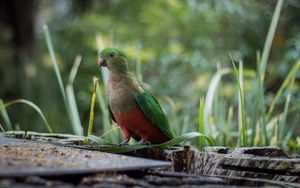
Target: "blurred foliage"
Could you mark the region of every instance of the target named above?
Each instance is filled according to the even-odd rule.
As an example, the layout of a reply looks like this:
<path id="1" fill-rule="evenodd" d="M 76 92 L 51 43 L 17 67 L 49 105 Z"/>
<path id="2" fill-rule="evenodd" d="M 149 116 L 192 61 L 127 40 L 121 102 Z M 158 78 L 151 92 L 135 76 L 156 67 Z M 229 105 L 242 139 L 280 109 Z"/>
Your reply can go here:
<path id="1" fill-rule="evenodd" d="M 254 96 L 247 95 L 252 79 L 251 75 L 255 74 L 256 62 L 256 50 L 262 50 L 276 1 L 208 0 L 201 1 L 195 0 L 110 0 L 95 1 L 95 0 L 81 1 L 56 0 L 54 1 L 38 1 L 35 14 L 35 39 L 33 55 L 23 55 L 22 66 L 25 77 L 20 80 L 22 87 L 20 97 L 33 101 L 43 110 L 56 132 L 71 132 L 70 126 L 56 80 L 53 69 L 42 32 L 42 27 L 46 22 L 49 26 L 60 69 L 65 83 L 77 54 L 81 54 L 83 58 L 74 84 L 74 88 L 81 119 L 86 132 L 89 114 L 90 96 L 92 89 L 92 77 L 100 74 L 99 68 L 96 64 L 98 49 L 95 36 L 101 34 L 106 47 L 113 46 L 121 48 L 129 55 L 133 69 L 139 57 L 142 64 L 143 80 L 153 87 L 154 93 L 158 96 L 174 130 L 178 133 L 197 130 L 199 98 L 205 95 L 210 81 L 214 73 L 222 68 L 231 67 L 227 51 L 230 50 L 235 60 L 243 59 L 246 77 L 244 82 L 246 109 L 250 108 Z M 300 58 L 300 19 L 299 2 L 290 0 L 285 2 L 273 43 L 265 81 L 266 95 L 268 105 L 294 63 Z M 0 35 L 2 44 L 0 53 L 1 83 L 0 98 L 6 100 L 11 98 L 5 92 L 14 88 L 14 68 L 12 64 L 14 52 L 9 43 L 11 36 L 9 29 L 1 27 Z M 237 107 L 238 99 L 233 74 L 223 76 L 219 91 L 216 97 L 218 107 L 213 109 L 227 111 L 220 113 L 226 115 L 233 113 L 233 118 L 237 120 Z M 14 124 L 20 124 L 22 129 L 29 130 L 45 131 L 36 114 L 26 109 L 20 109 L 12 107 L 8 111 Z M 294 111 L 288 114 L 287 120 L 290 128 L 300 122 L 299 115 L 300 92 L 294 92 L 291 101 L 291 108 L 295 107 Z M 96 107 L 94 132 L 102 132 L 100 110 Z M 282 97 L 280 104 L 275 107 L 281 112 L 284 107 L 286 97 Z M 299 91 L 299 74 L 293 87 L 294 91 Z M 213 118 L 214 123 L 225 123 Z M 299 134 L 299 128 L 295 128 L 295 135 Z M 225 127 L 219 126 L 226 131 L 230 131 Z M 222 144 L 230 145 L 230 141 Z M 234 109 L 230 112 L 229 107 Z M 20 111 L 15 115 L 15 111 Z"/>

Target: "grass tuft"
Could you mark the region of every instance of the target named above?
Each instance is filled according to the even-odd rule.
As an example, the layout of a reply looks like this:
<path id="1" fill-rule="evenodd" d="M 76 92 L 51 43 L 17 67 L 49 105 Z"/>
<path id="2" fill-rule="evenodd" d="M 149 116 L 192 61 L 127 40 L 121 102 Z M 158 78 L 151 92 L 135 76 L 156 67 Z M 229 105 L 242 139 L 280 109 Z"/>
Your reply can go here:
<path id="1" fill-rule="evenodd" d="M 43 113 L 39 107 L 32 102 L 24 99 L 18 99 L 14 100 L 7 102 L 2 105 L 0 105 L 0 110 L 1 110 L 14 104 L 19 104 L 19 103 L 28 105 L 29 106 L 32 108 L 39 114 L 43 121 L 49 133 L 53 133 L 53 130 Z"/>

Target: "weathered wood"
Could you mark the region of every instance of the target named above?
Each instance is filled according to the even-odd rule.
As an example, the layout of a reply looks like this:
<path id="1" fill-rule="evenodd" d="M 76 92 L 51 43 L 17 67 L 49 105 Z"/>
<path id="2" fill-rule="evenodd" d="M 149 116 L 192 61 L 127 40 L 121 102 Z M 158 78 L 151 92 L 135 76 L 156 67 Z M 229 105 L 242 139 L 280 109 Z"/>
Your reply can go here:
<path id="1" fill-rule="evenodd" d="M 45 143 L 18 139 L 6 138 L 0 135 L 0 177 L 8 177 L 36 175 L 41 175 L 46 176 L 51 175 L 80 174 L 84 174 L 100 172 L 109 172 L 124 171 L 171 166 L 171 163 L 167 161 L 160 161 L 120 155 L 71 148 L 53 145 Z"/>
<path id="2" fill-rule="evenodd" d="M 56 144 L 63 145 L 83 145 L 84 139 L 84 137 L 82 136 L 71 135 L 69 134 L 40 133 L 28 131 L 29 132 L 23 131 L 9 131 L 4 134 L 6 137 L 23 139 L 43 142 Z M 170 157 L 170 153 L 175 150 L 181 149 L 181 147 L 173 147 L 168 149 L 158 148 L 148 148 L 135 151 L 131 152 L 123 153 L 125 155 L 151 159 L 162 160 L 167 160 L 171 161 Z M 86 145 L 84 146 L 86 149 L 95 150 L 103 148 L 108 147 L 110 146 L 98 145 Z"/>
<path id="3" fill-rule="evenodd" d="M 16 138 L 29 140 L 36 141 L 46 142 L 63 144 L 67 144 L 82 145 L 84 141 L 84 137 L 82 136 L 73 135 L 69 134 L 47 133 L 40 133 L 29 131 L 8 131 L 4 133 L 4 135 L 5 137 Z"/>
<path id="4" fill-rule="evenodd" d="M 288 157 L 283 151 L 278 148 L 269 147 L 257 148 L 240 148 L 232 149 L 221 147 L 208 147 L 202 152 L 194 148 L 186 148 L 180 151 L 173 152 L 172 155 L 173 169 L 176 171 L 183 171 L 188 173 L 192 173 L 205 175 L 209 175 L 233 177 L 243 177 L 267 179 L 287 182 L 300 183 L 300 159 Z"/>
<path id="5" fill-rule="evenodd" d="M 124 173 L 101 173 L 89 175 L 75 176 L 77 177 L 72 176 L 48 177 L 31 176 L 15 179 L 0 179 L 0 186 L 7 187 L 32 187 L 36 186 L 43 187 L 49 187 L 53 186 L 58 187 L 105 187 L 109 188 L 114 187 L 120 188 L 135 187 L 143 187 L 148 188 L 163 187 L 182 188 L 199 187 L 201 184 L 201 187 L 245 187 L 243 186 L 261 187 L 265 186 L 272 187 L 295 187 L 298 185 L 288 183 L 278 182 L 267 180 L 245 178 L 215 177 L 182 173 L 158 171 L 154 171 L 136 171 Z"/>
<path id="6" fill-rule="evenodd" d="M 23 186 L 28 184 L 29 186 L 37 184 L 44 186 L 49 185 L 65 186 L 67 187 L 76 185 L 80 187 L 85 186 L 108 187 L 130 187 L 134 186 L 141 187 L 159 187 L 162 185 L 176 187 L 188 187 L 209 186 L 220 187 L 245 186 L 253 186 L 257 187 L 261 186 L 284 187 L 288 186 L 295 187 L 299 185 L 299 175 L 300 169 L 299 156 L 288 157 L 283 151 L 278 148 L 269 147 L 259 148 L 241 148 L 233 149 L 225 147 L 207 147 L 202 153 L 196 148 L 186 146 L 166 149 L 158 148 L 149 148 L 127 153 L 125 154 L 139 157 L 166 160 L 172 160 L 172 168 L 164 168 L 157 171 L 138 171 L 124 174 L 116 173 L 110 174 L 104 173 L 89 176 L 79 175 L 75 179 L 73 174 L 71 179 L 62 174 L 54 180 L 50 180 L 39 177 L 26 177 L 23 182 L 19 180 L 17 182 L 13 179 L 0 179 L 0 187 L 6 184 Z M 6 136 L 53 143 L 82 145 L 84 138 L 79 136 L 60 134 L 50 134 L 20 131 L 22 132 L 11 132 L 6 134 Z M 106 147 L 94 145 L 90 147 Z M 176 172 L 171 172 L 172 169 Z"/>

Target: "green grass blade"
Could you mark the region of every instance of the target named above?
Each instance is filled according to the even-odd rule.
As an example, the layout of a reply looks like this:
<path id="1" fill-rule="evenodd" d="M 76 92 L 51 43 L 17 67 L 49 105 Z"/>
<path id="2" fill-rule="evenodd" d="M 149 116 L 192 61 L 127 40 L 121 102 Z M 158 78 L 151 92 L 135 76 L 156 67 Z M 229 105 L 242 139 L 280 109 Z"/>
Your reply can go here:
<path id="1" fill-rule="evenodd" d="M 230 52 L 229 53 L 229 57 L 230 55 L 231 62 L 233 66 L 237 81 L 237 83 L 239 94 L 239 101 L 240 105 L 239 112 L 239 124 L 241 128 L 240 132 L 241 138 L 241 140 L 242 146 L 246 146 L 246 133 L 245 116 L 245 112 L 244 102 L 243 91 L 241 85 L 239 74 L 236 68 L 234 61 Z"/>
<path id="2" fill-rule="evenodd" d="M 239 77 L 240 85 L 242 92 L 244 90 L 243 79 L 243 62 L 241 59 L 239 62 L 239 71 L 238 69 L 239 73 Z"/>
<path id="3" fill-rule="evenodd" d="M 279 136 L 278 140 L 282 141 L 283 140 L 283 136 L 285 132 L 286 133 L 285 127 L 286 129 L 287 127 L 286 121 L 289 109 L 289 106 L 291 97 L 291 93 L 289 93 L 287 97 L 284 109 L 283 115 L 281 121 L 279 123 Z"/>
<path id="4" fill-rule="evenodd" d="M 53 129 L 52 128 L 48 122 L 46 118 L 40 108 L 32 102 L 24 99 L 18 99 L 14 100 L 7 102 L 0 106 L 0 110 L 7 107 L 12 105 L 15 104 L 22 103 L 20 104 L 25 104 L 31 107 L 39 114 L 43 121 L 46 127 L 50 133 L 53 133 Z"/>
<path id="5" fill-rule="evenodd" d="M 264 45 L 261 62 L 261 77 L 262 81 L 264 80 L 266 68 L 270 51 L 271 49 L 272 43 L 276 29 L 280 15 L 284 0 L 278 0 L 276 6 L 272 19 L 268 32 L 266 40 Z"/>
<path id="6" fill-rule="evenodd" d="M 211 126 L 209 124 L 209 117 L 210 117 L 212 113 L 214 97 L 216 92 L 222 76 L 230 73 L 232 71 L 229 69 L 221 69 L 215 73 L 209 85 L 207 93 L 205 97 L 204 112 L 204 118 L 205 134 L 209 135 L 213 135 L 212 134 Z"/>
<path id="7" fill-rule="evenodd" d="M 49 30 L 47 25 L 44 25 L 44 33 L 48 49 L 54 69 L 57 79 L 58 83 L 63 99 L 65 107 L 67 111 L 68 116 L 72 126 L 73 130 L 76 130 L 77 129 L 75 124 L 73 124 L 76 120 L 75 121 L 72 119 L 72 115 L 69 102 L 67 96 L 62 79 L 59 69 L 56 59 L 54 49 L 51 38 Z M 73 132 L 76 133 L 75 131 Z"/>
<path id="8" fill-rule="evenodd" d="M 73 87 L 71 85 L 67 85 L 66 88 L 66 92 L 70 109 L 71 114 L 72 118 L 71 119 L 73 131 L 76 135 L 78 135 L 82 136 L 83 134 L 83 129 L 81 124 L 80 119 L 76 102 L 74 91 Z"/>
<path id="9" fill-rule="evenodd" d="M 71 70 L 69 76 L 68 84 L 71 85 L 73 85 L 75 79 L 78 71 L 78 69 L 81 63 L 82 57 L 81 55 L 77 55 L 75 58 L 75 60 Z"/>
<path id="10" fill-rule="evenodd" d="M 204 131 L 205 131 L 204 126 L 204 98 L 203 96 L 200 100 L 199 111 L 199 133 L 204 135 L 205 134 Z M 199 146 L 202 151 L 204 147 L 204 139 L 203 137 L 199 137 Z"/>
<path id="11" fill-rule="evenodd" d="M 87 136 L 91 135 L 92 134 L 92 130 L 94 117 L 94 110 L 96 95 L 96 91 L 98 83 L 98 79 L 94 77 L 93 80 L 93 84 L 94 88 L 92 93 L 91 102 L 90 113 L 89 120 L 88 129 Z"/>
<path id="12" fill-rule="evenodd" d="M 10 131 L 14 130 L 14 129 L 11 122 L 7 112 L 6 109 L 7 108 L 3 108 L 0 110 L 1 114 L 1 115 L 5 123 L 6 127 L 7 130 Z M 3 104 L 3 102 L 1 98 L 0 100 L 0 106 L 4 105 Z"/>
<path id="13" fill-rule="evenodd" d="M 44 25 L 44 33 L 46 40 L 47 45 L 49 53 L 50 53 L 51 61 L 53 65 L 54 69 L 57 79 L 62 96 L 65 103 L 65 106 L 68 107 L 68 105 L 66 93 L 64 87 L 64 86 L 61 75 L 59 69 L 56 59 L 54 49 L 51 38 L 49 30 L 47 25 Z"/>
<path id="14" fill-rule="evenodd" d="M 291 80 L 293 80 L 296 74 L 300 68 L 300 59 L 299 59 L 292 68 L 285 79 L 283 83 L 277 92 L 274 99 L 271 104 L 269 108 L 268 112 L 266 116 L 266 120 L 267 119 L 269 120 L 276 104 L 278 101 L 281 95 L 284 90 L 289 84 Z"/>
<path id="15" fill-rule="evenodd" d="M 245 118 L 243 113 L 244 109 L 243 102 L 244 104 L 243 89 L 243 64 L 241 60 L 239 62 L 238 77 L 239 75 L 239 94 L 238 111 L 238 118 L 239 122 L 240 134 L 242 135 L 241 140 L 243 144 L 244 147 L 247 141 L 245 139 L 243 142 L 243 139 L 247 138 L 242 134 L 246 134 L 245 131 Z"/>
<path id="16" fill-rule="evenodd" d="M 73 85 L 75 79 L 78 71 L 79 66 L 81 62 L 82 57 L 79 55 L 77 55 L 74 62 L 73 66 L 69 75 L 69 79 L 68 84 L 66 87 L 66 91 L 69 107 L 71 115 L 72 127 L 75 134 L 78 135 L 82 136 L 83 134 L 83 129 L 81 124 L 75 97 Z"/>
<path id="17" fill-rule="evenodd" d="M 261 78 L 261 60 L 259 52 L 257 52 L 257 74 L 256 78 L 257 86 L 256 90 L 257 92 L 256 96 L 258 96 L 257 101 L 258 99 L 258 109 L 253 109 L 256 111 L 255 114 L 260 108 L 258 117 L 254 117 L 255 127 L 256 127 L 257 120 L 260 121 L 260 126 L 262 130 L 263 131 L 258 131 L 261 133 L 260 138 L 264 138 L 264 145 L 269 145 L 270 142 L 269 137 L 267 133 L 266 122 L 266 118 L 265 114 L 266 112 L 265 105 L 264 90 L 263 86 L 263 82 Z M 254 137 L 252 137 L 252 143 L 254 143 Z M 253 130 L 254 134 L 255 134 L 256 134 L 256 130 Z M 252 135 L 254 136 L 256 135 Z"/>

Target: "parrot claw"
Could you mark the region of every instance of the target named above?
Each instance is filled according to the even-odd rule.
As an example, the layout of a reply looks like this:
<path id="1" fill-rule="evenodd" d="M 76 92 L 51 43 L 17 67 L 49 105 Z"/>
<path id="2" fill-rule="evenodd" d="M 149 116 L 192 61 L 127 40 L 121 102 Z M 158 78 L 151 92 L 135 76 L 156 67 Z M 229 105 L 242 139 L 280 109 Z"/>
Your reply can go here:
<path id="1" fill-rule="evenodd" d="M 138 143 L 138 144 L 143 145 L 151 145 L 151 142 L 147 140 L 141 139 Z"/>
<path id="2" fill-rule="evenodd" d="M 130 139 L 124 139 L 119 145 L 119 146 L 123 146 L 128 145 Z"/>

